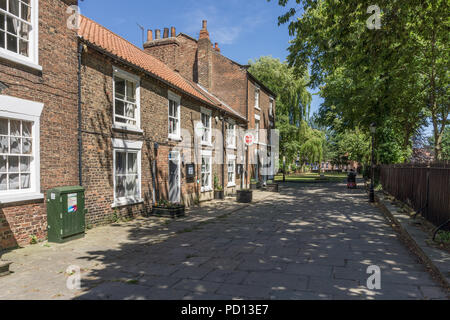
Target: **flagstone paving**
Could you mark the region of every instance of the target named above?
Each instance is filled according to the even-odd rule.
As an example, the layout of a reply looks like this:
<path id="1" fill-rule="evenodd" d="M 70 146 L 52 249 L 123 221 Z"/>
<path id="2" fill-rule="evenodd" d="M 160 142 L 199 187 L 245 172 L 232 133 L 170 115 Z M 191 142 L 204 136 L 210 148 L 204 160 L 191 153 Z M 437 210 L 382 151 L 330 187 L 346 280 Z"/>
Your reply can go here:
<path id="1" fill-rule="evenodd" d="M 55 244 L 36 245 L 6 253 L 2 258 L 14 262 L 11 268 L 15 273 L 0 279 L 0 299 L 225 299 L 447 299 L 446 293 L 400 241 L 379 210 L 368 203 L 364 190 L 347 190 L 342 183 L 322 184 L 284 184 L 280 193 L 257 192 L 255 196 L 257 201 L 250 205 L 237 204 L 229 200 L 204 204 L 200 209 L 192 210 L 187 217 L 175 221 L 159 218 L 144 218 L 90 230 L 85 238 L 61 245 Z M 367 288 L 367 267 L 377 265 L 381 271 L 381 290 Z M 70 265 L 79 266 L 81 270 L 81 289 L 68 290 L 65 282 L 74 276 L 65 272 Z"/>

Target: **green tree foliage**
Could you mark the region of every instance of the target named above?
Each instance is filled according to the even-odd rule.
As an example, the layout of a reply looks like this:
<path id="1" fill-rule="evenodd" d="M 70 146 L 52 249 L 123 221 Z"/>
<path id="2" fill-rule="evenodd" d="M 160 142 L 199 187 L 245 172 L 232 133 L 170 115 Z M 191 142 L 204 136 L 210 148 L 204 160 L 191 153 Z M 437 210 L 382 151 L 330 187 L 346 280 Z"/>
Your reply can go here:
<path id="1" fill-rule="evenodd" d="M 373 12 L 367 13 L 369 6 L 374 5 L 373 1 L 350 0 L 296 0 L 293 8 L 288 9 L 286 14 L 278 18 L 280 23 L 289 23 L 290 34 L 294 37 L 289 48 L 289 63 L 300 77 L 306 73 L 309 65 L 311 70 L 311 86 L 320 88 L 320 93 L 324 100 L 320 113 L 321 122 L 339 133 L 358 128 L 368 134 L 370 122 L 376 122 L 378 129 L 376 134 L 377 158 L 380 162 L 400 162 L 406 159 L 411 148 L 412 138 L 430 119 L 434 129 L 434 147 L 437 158 L 442 158 L 445 127 L 449 124 L 449 72 L 448 68 L 449 54 L 449 0 L 378 0 L 377 4 L 381 10 L 381 29 L 368 30 L 367 21 Z M 279 0 L 280 5 L 287 6 L 290 0 Z"/>
<path id="2" fill-rule="evenodd" d="M 310 81 L 307 76 L 299 78 L 294 75 L 293 69 L 288 66 L 287 63 L 283 63 L 278 59 L 269 56 L 267 57 L 262 57 L 254 61 L 249 61 L 250 65 L 249 72 L 252 74 L 277 95 L 275 112 L 276 110 L 276 127 L 280 133 L 280 160 L 285 156 L 288 163 L 291 163 L 296 157 L 305 138 L 302 128 L 306 123 L 304 120 L 309 116 L 309 112 L 311 101 L 311 95 L 307 90 L 306 84 Z"/>

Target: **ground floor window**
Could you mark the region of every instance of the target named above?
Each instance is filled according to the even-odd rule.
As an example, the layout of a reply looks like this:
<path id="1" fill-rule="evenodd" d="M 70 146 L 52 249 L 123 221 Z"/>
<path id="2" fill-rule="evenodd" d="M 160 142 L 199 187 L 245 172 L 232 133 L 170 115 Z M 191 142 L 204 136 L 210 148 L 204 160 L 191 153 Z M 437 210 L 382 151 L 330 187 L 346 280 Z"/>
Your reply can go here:
<path id="1" fill-rule="evenodd" d="M 40 117 L 43 108 L 43 104 L 31 101 L 0 95 L 0 202 L 7 203 L 18 201 L 38 199 L 44 197 L 40 192 L 40 167 L 39 163 L 40 157 L 39 129 Z"/>
<path id="2" fill-rule="evenodd" d="M 201 186 L 202 192 L 208 191 L 212 190 L 211 183 L 211 178 L 212 164 L 211 166 L 212 156 L 210 155 L 202 155 L 201 177 Z"/>
<path id="3" fill-rule="evenodd" d="M 33 155 L 32 151 L 33 145 L 33 122 L 19 120 L 0 118 L 0 191 L 23 190 L 31 190 L 31 166 L 33 159 Z"/>
<path id="4" fill-rule="evenodd" d="M 138 142 L 128 142 L 119 140 L 115 142 L 114 155 L 114 203 L 121 205 L 141 201 L 141 150 L 142 143 Z M 135 149 L 130 149 L 125 146 L 135 146 Z"/>
<path id="5" fill-rule="evenodd" d="M 236 167 L 236 159 L 232 157 L 230 157 L 227 162 L 228 174 L 228 187 L 235 186 Z"/>

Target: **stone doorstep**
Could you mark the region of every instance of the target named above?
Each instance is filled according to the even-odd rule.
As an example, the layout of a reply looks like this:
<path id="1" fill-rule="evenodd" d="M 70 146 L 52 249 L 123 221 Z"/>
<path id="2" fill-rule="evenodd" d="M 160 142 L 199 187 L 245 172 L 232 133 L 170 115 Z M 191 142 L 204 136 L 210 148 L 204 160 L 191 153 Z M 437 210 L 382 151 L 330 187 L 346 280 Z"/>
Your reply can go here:
<path id="1" fill-rule="evenodd" d="M 425 245 L 421 245 L 417 235 L 411 232 L 407 232 L 409 228 L 405 224 L 409 222 L 405 219 L 398 219 L 395 213 L 388 208 L 394 205 L 386 204 L 384 199 L 381 199 L 377 193 L 375 195 L 375 200 L 381 209 L 385 216 L 399 227 L 402 234 L 412 243 L 416 250 L 415 254 L 416 254 L 432 268 L 439 277 L 442 283 L 446 285 L 446 289 L 450 291 L 450 277 L 449 272 L 450 268 L 450 264 L 448 265 L 448 269 L 443 267 L 433 260 L 434 259 L 428 254 L 425 252 L 432 250 L 439 250 L 441 253 L 441 250 L 433 248 L 427 247 L 425 249 Z M 425 233 L 424 232 L 420 230 L 421 233 Z"/>
<path id="2" fill-rule="evenodd" d="M 10 273 L 9 267 L 12 263 L 13 262 L 3 261 L 0 260 L 0 277 L 9 275 Z"/>

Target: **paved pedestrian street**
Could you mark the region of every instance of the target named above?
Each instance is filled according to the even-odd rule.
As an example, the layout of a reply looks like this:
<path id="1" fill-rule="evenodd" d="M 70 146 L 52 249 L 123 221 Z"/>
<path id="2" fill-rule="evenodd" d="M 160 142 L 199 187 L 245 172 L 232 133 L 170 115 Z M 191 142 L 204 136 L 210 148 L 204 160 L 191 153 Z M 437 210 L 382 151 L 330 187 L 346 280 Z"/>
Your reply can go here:
<path id="1" fill-rule="evenodd" d="M 61 245 L 53 244 L 31 246 L 5 254 L 3 258 L 14 262 L 12 275 L 0 279 L 0 299 L 231 299 L 446 299 L 445 292 L 426 270 L 399 240 L 378 209 L 368 203 L 364 190 L 347 190 L 344 184 L 333 183 L 315 184 L 293 184 L 282 185 L 280 194 L 264 192 L 260 194 L 257 202 L 243 207 L 230 201 L 208 206 L 203 218 L 198 214 L 174 221 L 151 218 L 140 218 L 131 222 L 92 229 L 85 238 Z M 381 271 L 381 289 L 369 289 L 367 268 L 372 265 L 378 266 Z M 68 290 L 66 281 L 70 284 L 74 274 L 65 272 L 70 264 L 81 268 L 81 289 Z"/>

